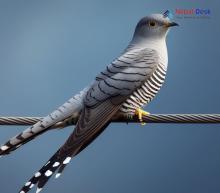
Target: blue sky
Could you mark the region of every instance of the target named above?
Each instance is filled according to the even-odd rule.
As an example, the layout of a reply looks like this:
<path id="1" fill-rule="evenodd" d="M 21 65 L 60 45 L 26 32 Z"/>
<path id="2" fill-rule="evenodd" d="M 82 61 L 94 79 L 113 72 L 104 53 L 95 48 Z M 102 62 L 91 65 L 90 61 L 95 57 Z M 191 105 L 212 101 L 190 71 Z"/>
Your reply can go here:
<path id="1" fill-rule="evenodd" d="M 218 58 L 219 54 L 219 37 L 220 31 L 219 24 L 220 14 L 218 8 L 220 3 L 216 0 L 210 1 L 171 1 L 153 0 L 121 1 L 107 1 L 95 0 L 91 1 L 57 0 L 50 1 L 2 0 L 0 4 L 0 80 L 1 84 L 0 101 L 0 116 L 45 116 L 93 80 L 94 76 L 122 52 L 132 37 L 135 25 L 140 18 L 148 14 L 162 12 L 168 9 L 174 13 L 176 8 L 183 9 L 200 8 L 211 9 L 210 19 L 181 19 L 174 16 L 174 20 L 179 23 L 180 27 L 171 30 L 167 39 L 169 58 L 169 64 L 166 82 L 157 97 L 146 108 L 149 112 L 156 113 L 219 113 L 220 101 L 219 77 L 220 67 Z M 137 124 L 111 124 L 99 138 L 71 162 L 59 180 L 52 179 L 44 189 L 44 193 L 75 193 L 111 193 L 116 192 L 139 193 L 220 193 L 220 144 L 219 140 L 220 130 L 218 125 L 202 125 L 148 124 L 143 127 Z M 73 129 L 71 127 L 64 130 L 49 132 L 8 156 L 1 158 L 0 173 L 0 180 L 1 192 L 8 193 L 15 192 L 40 168 L 65 140 Z M 22 130 L 25 127 L 6 127 L 1 127 L 0 139 L 2 143 Z"/>

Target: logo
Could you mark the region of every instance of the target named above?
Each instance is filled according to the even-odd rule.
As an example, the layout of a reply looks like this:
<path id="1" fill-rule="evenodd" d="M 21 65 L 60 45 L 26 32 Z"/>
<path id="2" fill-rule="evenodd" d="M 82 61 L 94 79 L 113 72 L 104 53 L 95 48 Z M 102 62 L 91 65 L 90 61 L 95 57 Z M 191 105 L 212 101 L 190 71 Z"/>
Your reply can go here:
<path id="1" fill-rule="evenodd" d="M 178 19 L 207 19 L 211 18 L 211 10 L 207 8 L 205 9 L 201 8 L 197 8 L 185 9 L 176 8 L 172 13 L 170 10 L 166 10 L 163 14 L 164 17 L 168 17 L 169 19 L 173 19 L 174 17 Z"/>
<path id="2" fill-rule="evenodd" d="M 164 17 L 166 18 L 166 17 L 170 19 L 173 19 L 173 14 L 170 12 L 172 11 L 166 10 L 163 14 Z"/>

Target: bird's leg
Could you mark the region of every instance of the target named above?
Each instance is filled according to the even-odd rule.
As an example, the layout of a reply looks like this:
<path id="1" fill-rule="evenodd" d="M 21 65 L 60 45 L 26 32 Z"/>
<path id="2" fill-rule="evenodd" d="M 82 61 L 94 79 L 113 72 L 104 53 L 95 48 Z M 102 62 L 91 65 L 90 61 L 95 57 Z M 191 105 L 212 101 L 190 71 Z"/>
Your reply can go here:
<path id="1" fill-rule="evenodd" d="M 139 120 L 141 123 L 141 125 L 145 125 L 147 123 L 143 122 L 142 116 L 145 115 L 150 115 L 150 113 L 143 110 L 139 108 L 138 107 L 135 111 L 135 115 L 137 115 Z"/>

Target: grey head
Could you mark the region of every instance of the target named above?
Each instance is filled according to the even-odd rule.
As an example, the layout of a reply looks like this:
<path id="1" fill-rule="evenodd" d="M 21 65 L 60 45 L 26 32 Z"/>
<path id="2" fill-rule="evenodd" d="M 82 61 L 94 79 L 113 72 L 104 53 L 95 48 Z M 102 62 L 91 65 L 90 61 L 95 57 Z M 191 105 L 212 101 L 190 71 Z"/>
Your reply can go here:
<path id="1" fill-rule="evenodd" d="M 141 40 L 146 39 L 152 39 L 156 40 L 165 39 L 170 27 L 174 26 L 178 26 L 178 24 L 174 22 L 171 21 L 166 15 L 162 14 L 152 14 L 141 19 L 138 23 L 135 30 L 133 38 L 133 41 L 141 39 Z"/>

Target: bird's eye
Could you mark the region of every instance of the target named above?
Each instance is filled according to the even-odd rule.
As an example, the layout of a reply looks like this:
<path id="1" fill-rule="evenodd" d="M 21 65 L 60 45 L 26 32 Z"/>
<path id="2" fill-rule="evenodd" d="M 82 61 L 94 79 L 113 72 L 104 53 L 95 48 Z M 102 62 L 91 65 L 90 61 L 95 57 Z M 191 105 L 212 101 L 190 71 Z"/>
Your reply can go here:
<path id="1" fill-rule="evenodd" d="M 149 21 L 148 25 L 151 27 L 155 27 L 156 26 L 156 22 L 154 21 Z"/>

